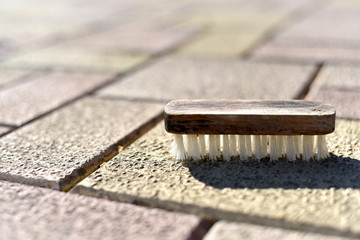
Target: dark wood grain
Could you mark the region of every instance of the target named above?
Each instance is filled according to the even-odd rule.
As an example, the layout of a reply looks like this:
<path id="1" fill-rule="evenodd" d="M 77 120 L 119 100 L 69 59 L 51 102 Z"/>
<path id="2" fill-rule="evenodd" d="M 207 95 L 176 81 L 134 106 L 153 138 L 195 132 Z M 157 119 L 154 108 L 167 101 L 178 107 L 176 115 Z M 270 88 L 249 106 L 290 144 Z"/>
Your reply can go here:
<path id="1" fill-rule="evenodd" d="M 165 127 L 168 132 L 186 134 L 237 134 L 274 135 L 308 135 L 327 134 L 333 132 L 335 127 L 335 109 L 330 105 L 312 101 L 294 100 L 281 101 L 251 100 L 176 100 L 168 103 L 165 107 Z"/>

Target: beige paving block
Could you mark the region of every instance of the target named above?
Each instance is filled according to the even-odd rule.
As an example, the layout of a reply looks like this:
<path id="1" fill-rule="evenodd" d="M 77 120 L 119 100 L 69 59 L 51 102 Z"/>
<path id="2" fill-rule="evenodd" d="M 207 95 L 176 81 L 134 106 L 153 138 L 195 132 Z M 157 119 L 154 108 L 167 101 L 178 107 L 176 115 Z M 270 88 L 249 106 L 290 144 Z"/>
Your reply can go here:
<path id="1" fill-rule="evenodd" d="M 215 33 L 207 33 L 200 36 L 194 40 L 185 45 L 178 50 L 176 54 L 188 56 L 219 57 L 233 57 L 238 56 L 250 49 L 254 45 L 261 39 L 261 36 L 254 34 L 255 35 L 247 34 L 237 34 Z"/>
<path id="2" fill-rule="evenodd" d="M 175 161 L 170 153 L 170 147 L 173 137 L 165 131 L 162 123 L 131 145 L 118 155 L 77 185 L 72 191 L 78 193 L 120 201 L 130 202 L 197 214 L 211 218 L 242 221 L 330 234 L 339 234 L 360 237 L 360 174 L 360 152 L 359 147 L 360 121 L 353 121 L 337 120 L 336 132 L 328 136 L 331 158 L 324 162 L 288 162 L 284 161 L 274 162 L 242 162 L 236 161 L 211 163 L 205 162 L 183 164 Z"/>
<path id="3" fill-rule="evenodd" d="M 201 60 L 182 58 L 175 58 L 161 61 L 148 67 L 109 86 L 98 92 L 100 96 L 112 97 L 150 99 L 165 101 L 182 98 L 218 98 L 265 99 L 288 99 L 298 97 L 309 79 L 314 72 L 315 68 L 310 65 L 299 65 L 249 62 L 236 60 Z"/>
<path id="4" fill-rule="evenodd" d="M 0 91 L 0 123 L 20 126 L 33 119 L 60 106 L 65 103 L 83 95 L 110 81 L 115 74 L 95 74 L 75 73 L 53 72 L 51 73 L 31 77 L 25 82 Z"/>
<path id="5" fill-rule="evenodd" d="M 321 88 L 328 88 L 340 90 L 345 90 L 360 91 L 360 65 L 351 65 L 345 64 L 337 65 L 333 65 L 325 65 L 321 70 L 318 75 L 316 80 Z"/>
<path id="6" fill-rule="evenodd" d="M 136 102 L 103 100 L 91 98 L 86 98 L 31 123 L 5 136 L 0 139 L 0 179 L 56 189 L 65 190 L 94 170 L 109 154 L 113 154 L 118 145 L 126 145 L 156 121 L 162 113 L 163 105 L 143 102 Z"/>
<path id="7" fill-rule="evenodd" d="M 196 236 L 201 237 L 200 233 L 207 230 L 201 227 L 201 220 L 195 216 L 156 209 L 150 209 L 130 204 L 119 203 L 51 190 L 2 181 L 0 181 L 1 200 L 0 217 L 0 226 L 2 239 L 78 239 L 121 239 L 125 240 L 142 239 L 160 240 L 175 239 L 191 239 Z"/>
<path id="8" fill-rule="evenodd" d="M 286 240 L 350 240 L 351 238 L 333 236 L 303 232 L 295 231 L 284 229 L 261 226 L 243 223 L 237 223 L 224 221 L 220 221 L 215 224 L 204 238 L 204 240 L 265 240 L 269 239 Z"/>
<path id="9" fill-rule="evenodd" d="M 15 82 L 31 74 L 31 71 L 24 70 L 18 69 L 0 69 L 0 88 L 9 83 Z"/>
<path id="10" fill-rule="evenodd" d="M 92 72 L 124 72 L 144 62 L 147 58 L 147 56 L 138 54 L 136 55 L 117 52 L 109 53 L 104 53 L 87 49 L 86 50 L 77 48 L 63 47 L 59 47 L 47 48 L 47 49 L 29 52 L 25 52 L 17 55 L 2 63 L 0 63 L 0 67 L 11 68 L 38 69 L 69 70 Z"/>

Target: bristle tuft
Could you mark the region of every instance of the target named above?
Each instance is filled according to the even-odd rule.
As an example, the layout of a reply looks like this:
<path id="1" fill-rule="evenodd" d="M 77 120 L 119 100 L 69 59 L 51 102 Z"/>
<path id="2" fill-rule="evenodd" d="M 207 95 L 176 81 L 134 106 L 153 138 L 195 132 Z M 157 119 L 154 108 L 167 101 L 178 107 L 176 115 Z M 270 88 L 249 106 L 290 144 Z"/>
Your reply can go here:
<path id="1" fill-rule="evenodd" d="M 303 135 L 303 152 L 302 157 L 304 161 L 309 161 L 314 155 L 314 150 L 313 152 L 314 146 L 314 137 L 311 135 Z"/>
<path id="2" fill-rule="evenodd" d="M 183 138 L 181 134 L 175 134 L 174 137 L 174 142 L 173 140 L 171 151 L 176 160 L 184 160 L 185 158 L 185 150 L 183 140 Z"/>
<path id="3" fill-rule="evenodd" d="M 261 158 L 261 146 L 260 135 L 252 135 L 253 151 L 255 159 L 259 161 Z"/>
<path id="4" fill-rule="evenodd" d="M 279 157 L 277 142 L 277 136 L 273 135 L 271 135 L 269 139 L 270 143 L 270 161 L 277 161 Z"/>
<path id="5" fill-rule="evenodd" d="M 216 153 L 216 157 L 219 158 L 221 157 L 221 143 L 220 138 L 221 140 L 220 136 L 222 135 L 215 135 L 215 141 Z"/>
<path id="6" fill-rule="evenodd" d="M 229 161 L 231 159 L 230 148 L 229 136 L 227 135 L 222 135 L 223 143 L 223 158 L 225 161 Z"/>
<path id="7" fill-rule="evenodd" d="M 328 149 L 327 146 L 326 139 L 325 135 L 318 135 L 317 138 L 317 156 L 316 158 L 318 161 L 323 160 L 329 157 Z"/>
<path id="8" fill-rule="evenodd" d="M 296 160 L 296 156 L 294 142 L 294 136 L 287 136 L 286 147 L 286 154 L 288 161 L 294 161 Z"/>
<path id="9" fill-rule="evenodd" d="M 216 145 L 216 139 L 215 135 L 209 135 L 209 158 L 211 161 L 215 161 L 216 159 L 217 152 Z"/>
<path id="10" fill-rule="evenodd" d="M 206 146 L 205 135 L 198 135 L 199 149 L 201 157 L 204 157 L 206 154 Z"/>
<path id="11" fill-rule="evenodd" d="M 198 140 L 196 135 L 190 134 L 191 135 L 187 135 L 187 146 L 189 158 L 194 159 L 192 160 L 197 160 L 201 159 L 200 154 Z"/>
<path id="12" fill-rule="evenodd" d="M 236 156 L 237 154 L 237 142 L 236 135 L 229 135 L 230 147 L 230 155 L 232 156 Z"/>
<path id="13" fill-rule="evenodd" d="M 261 148 L 260 154 L 260 158 L 264 158 L 267 157 L 268 153 L 267 148 L 267 135 L 261 135 L 260 138 L 260 145 L 261 143 L 260 150 Z"/>

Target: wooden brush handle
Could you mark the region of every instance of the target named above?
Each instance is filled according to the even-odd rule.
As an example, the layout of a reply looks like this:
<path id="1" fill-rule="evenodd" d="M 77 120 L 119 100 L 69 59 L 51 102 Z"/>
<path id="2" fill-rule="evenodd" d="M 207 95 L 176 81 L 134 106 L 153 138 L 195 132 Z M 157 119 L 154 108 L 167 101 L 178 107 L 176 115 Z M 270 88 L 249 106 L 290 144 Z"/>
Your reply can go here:
<path id="1" fill-rule="evenodd" d="M 164 110 L 165 118 L 165 127 L 168 132 L 182 134 L 230 134 L 253 135 L 312 135 L 327 134 L 333 132 L 335 128 L 335 110 L 331 105 L 313 101 L 295 100 L 278 101 L 260 100 L 176 100 L 170 102 L 166 105 Z"/>

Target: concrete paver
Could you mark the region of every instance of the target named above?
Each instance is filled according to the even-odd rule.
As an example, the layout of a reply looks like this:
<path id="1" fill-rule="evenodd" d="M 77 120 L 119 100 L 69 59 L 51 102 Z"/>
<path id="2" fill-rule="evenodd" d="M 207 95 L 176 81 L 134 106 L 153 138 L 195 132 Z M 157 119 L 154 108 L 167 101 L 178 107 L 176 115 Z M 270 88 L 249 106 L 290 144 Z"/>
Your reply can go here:
<path id="1" fill-rule="evenodd" d="M 346 240 L 344 239 L 350 240 L 350 238 L 331 236 L 324 235 L 304 232 L 301 232 L 283 229 L 254 225 L 243 223 L 236 223 L 232 222 L 220 221 L 215 224 L 210 230 L 209 233 L 205 236 L 204 240 L 265 240 L 269 239 L 286 240 Z"/>
<path id="2" fill-rule="evenodd" d="M 160 28 L 154 24 L 151 25 L 137 24 L 141 26 L 134 24 L 123 26 L 117 28 L 84 37 L 71 41 L 69 44 L 78 48 L 82 49 L 82 48 L 95 50 L 103 52 L 135 52 L 147 54 L 158 54 L 170 50 L 191 39 L 196 32 L 197 29 L 188 27 L 182 27 L 172 28 L 168 26 L 167 28 Z"/>
<path id="3" fill-rule="evenodd" d="M 30 75 L 31 73 L 30 71 L 18 69 L 0 69 L 0 88 L 10 83 L 12 83 L 22 79 L 23 78 Z"/>
<path id="4" fill-rule="evenodd" d="M 12 128 L 1 126 L 0 127 L 0 136 L 1 136 L 10 131 L 11 129 Z"/>
<path id="5" fill-rule="evenodd" d="M 156 120 L 162 111 L 164 105 L 140 102 L 114 101 L 86 98 L 27 125 L 5 136 L 0 139 L 0 179 L 56 189 L 66 189 L 80 179 L 84 177 L 101 163 L 108 154 L 115 150 L 116 144 L 126 145 L 148 127 L 148 123 Z"/>
<path id="6" fill-rule="evenodd" d="M 110 81 L 114 74 L 95 74 L 75 73 L 53 72 L 36 77 L 36 76 L 29 79 L 25 82 L 0 91 L 0 122 L 4 124 L 15 125 L 19 126 L 55 108 L 98 87 Z"/>
<path id="7" fill-rule="evenodd" d="M 59 46 L 40 50 L 20 53 L 1 63 L 0 62 L 0 67 L 9 68 L 37 69 L 56 70 L 71 70 L 91 72 L 124 72 L 144 62 L 148 57 L 142 54 L 131 54 L 116 52 L 109 53 L 96 51 L 89 49 L 79 49 L 75 47 L 72 48 L 68 46 Z"/>
<path id="8" fill-rule="evenodd" d="M 150 99 L 165 101 L 182 98 L 233 98 L 252 99 L 256 98 L 263 99 L 284 99 L 297 98 L 316 69 L 310 65 L 299 65 L 249 62 L 236 60 L 201 60 L 182 58 L 174 58 L 161 61 L 153 65 L 119 81 L 99 91 L 97 95 L 111 97 Z"/>
<path id="9" fill-rule="evenodd" d="M 59 192 L 52 190 L 0 181 L 1 197 L 0 219 L 1 239 L 125 239 L 187 239 L 201 229 L 197 229 L 200 223 L 200 219 L 195 216 L 155 209 L 151 209 L 123 203 L 117 203 L 105 200 Z"/>
<path id="10" fill-rule="evenodd" d="M 326 102 L 332 104 L 336 109 L 336 115 L 341 118 L 356 119 L 360 119 L 360 84 L 359 80 L 360 74 L 360 68 L 356 65 L 341 65 L 337 66 L 333 65 L 329 65 L 322 68 L 318 75 L 314 84 L 306 98 L 310 100 L 314 100 Z"/>
<path id="11" fill-rule="evenodd" d="M 120 201 L 135 202 L 151 206 L 197 214 L 211 218 L 244 221 L 280 227 L 287 227 L 304 230 L 311 229 L 315 231 L 356 236 L 360 237 L 360 189 L 360 174 L 360 153 L 359 149 L 360 121 L 353 121 L 337 120 L 336 132 L 328 136 L 329 148 L 332 157 L 328 161 L 322 162 L 249 162 L 245 163 L 236 161 L 212 163 L 206 162 L 183 164 L 175 161 L 170 153 L 170 147 L 173 137 L 165 131 L 162 123 L 132 144 L 122 152 L 73 188 L 74 192 Z"/>

